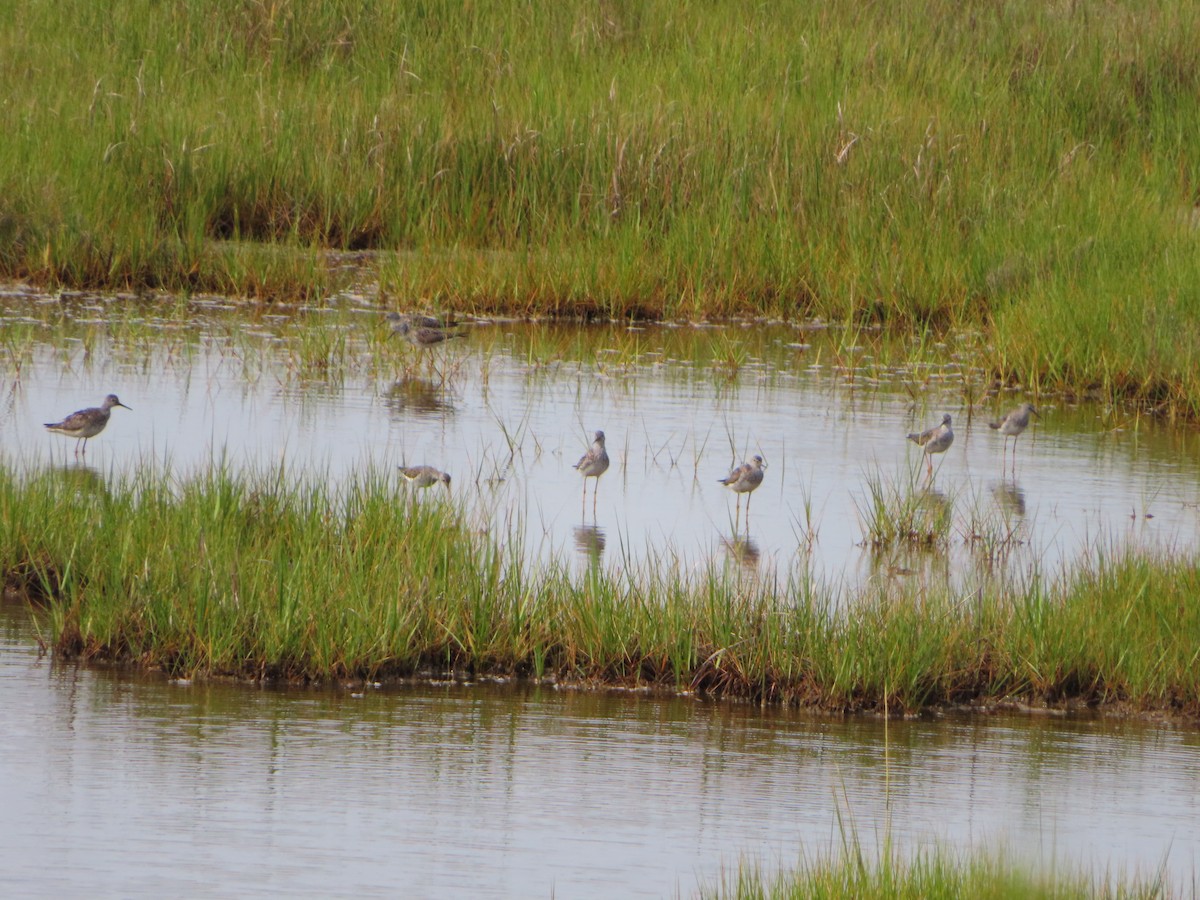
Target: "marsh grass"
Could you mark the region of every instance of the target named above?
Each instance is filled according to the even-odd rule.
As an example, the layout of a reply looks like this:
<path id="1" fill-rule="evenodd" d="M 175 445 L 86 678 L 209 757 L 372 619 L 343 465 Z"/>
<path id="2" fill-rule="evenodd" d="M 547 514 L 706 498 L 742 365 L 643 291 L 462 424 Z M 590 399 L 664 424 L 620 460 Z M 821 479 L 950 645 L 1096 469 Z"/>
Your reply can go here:
<path id="1" fill-rule="evenodd" d="M 993 504 L 985 503 L 978 495 L 972 498 L 965 515 L 954 527 L 962 541 L 974 555 L 988 565 L 1000 562 L 1025 545 L 1029 531 L 1029 524 L 1025 517 L 1026 503 L 1023 491 L 1013 483 L 1003 482 L 993 486 L 991 490 L 994 500 Z"/>
<path id="2" fill-rule="evenodd" d="M 756 385 L 794 382 L 797 354 L 789 345 L 800 332 L 809 343 L 808 359 L 816 361 L 842 340 L 842 326 L 824 326 L 807 333 L 804 325 L 772 325 L 701 327 L 648 324 L 635 327 L 613 323 L 584 326 L 550 323 L 472 321 L 459 327 L 465 336 L 446 345 L 420 351 L 395 335 L 380 310 L 340 302 L 298 306 L 240 307 L 208 297 L 179 298 L 58 300 L 54 295 L 36 295 L 5 307 L 0 323 L 0 364 L 15 375 L 37 349 L 58 354 L 63 364 L 78 365 L 109 356 L 123 366 L 180 369 L 211 349 L 243 369 L 252 382 L 275 364 L 290 376 L 342 380 L 366 374 L 392 379 L 454 380 L 469 367 L 478 367 L 483 382 L 498 359 L 510 360 L 532 376 L 552 377 L 567 372 L 595 373 L 609 382 L 631 382 L 641 378 L 710 383 L 722 390 L 736 390 L 751 379 Z M 935 348 L 913 348 L 906 339 L 876 330 L 859 337 L 863 351 L 857 364 L 863 378 L 899 386 L 909 384 L 909 372 L 919 370 L 924 378 L 953 377 L 958 363 L 940 359 Z M 734 372 L 726 366 L 725 353 L 740 345 L 742 361 Z"/>
<path id="3" fill-rule="evenodd" d="M 938 333 L 960 324 L 988 330 L 989 371 L 1002 382 L 1136 399 L 1162 412 L 1200 416 L 1200 297 L 1195 213 L 1200 74 L 1195 58 L 1200 16 L 1194 3 L 1163 0 L 1135 13 L 1123 6 L 903 2 L 876 7 L 716 3 L 700 11 L 670 3 L 608 4 L 538 0 L 518 10 L 376 1 L 183 4 L 165 13 L 145 0 L 123 0 L 100 9 L 82 0 L 33 0 L 0 11 L 0 72 L 9 88 L 0 174 L 0 276 L 68 286 L 205 291 L 264 298 L 309 298 L 334 292 L 350 258 L 373 269 L 386 293 L 484 313 L 607 318 L 762 316 L 792 321 L 808 317 Z"/>
<path id="4" fill-rule="evenodd" d="M 1003 854 L 993 850 L 961 854 L 939 849 L 917 851 L 907 858 L 895 849 L 885 849 L 875 858 L 857 843 L 840 853 L 827 853 L 804 858 L 792 870 L 767 875 L 758 867 L 746 864 L 725 875 L 719 885 L 702 890 L 701 897 L 743 900 L 778 900 L 849 897 L 885 900 L 897 898 L 967 897 L 994 900 L 1037 897 L 1041 900 L 1091 900 L 1095 898 L 1119 898 L 1157 900 L 1184 895 L 1169 884 L 1163 874 L 1103 876 L 1088 875 L 1081 869 L 1049 869 L 1007 861 Z"/>
<path id="5" fill-rule="evenodd" d="M 954 499 L 926 482 L 921 469 L 914 469 L 890 480 L 878 471 L 864 473 L 866 497 L 854 501 L 863 529 L 863 544 L 874 550 L 888 550 L 898 546 L 931 550 L 944 550 L 949 542 L 953 523 Z"/>
<path id="6" fill-rule="evenodd" d="M 389 473 L 366 473 L 339 487 L 293 481 L 285 470 L 235 476 L 219 468 L 186 480 L 150 473 L 109 484 L 98 478 L 82 481 L 51 470 L 25 479 L 0 471 L 0 566 L 6 585 L 40 607 L 60 655 L 138 665 L 178 675 L 302 680 L 385 679 L 435 674 L 525 676 L 583 683 L 633 685 L 845 710 L 917 711 L 932 704 L 1010 702 L 1115 703 L 1200 714 L 1200 611 L 1192 600 L 1200 589 L 1200 567 L 1192 559 L 1122 556 L 1053 586 L 1037 579 L 1019 591 L 985 590 L 964 599 L 933 588 L 873 589 L 848 599 L 815 583 L 803 572 L 760 578 L 718 562 L 693 570 L 667 554 L 635 564 L 615 535 L 607 541 L 622 564 L 578 573 L 564 562 L 530 568 L 521 549 L 474 530 L 455 500 L 430 492 L 402 491 Z"/>

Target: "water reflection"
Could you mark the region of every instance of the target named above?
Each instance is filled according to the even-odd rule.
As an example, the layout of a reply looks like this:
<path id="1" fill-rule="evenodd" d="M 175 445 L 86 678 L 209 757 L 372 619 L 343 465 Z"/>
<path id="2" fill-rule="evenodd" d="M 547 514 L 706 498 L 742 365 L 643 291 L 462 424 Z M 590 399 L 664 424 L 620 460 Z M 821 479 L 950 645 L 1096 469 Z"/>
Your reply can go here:
<path id="1" fill-rule="evenodd" d="M 919 499 L 922 508 L 926 514 L 933 522 L 948 521 L 952 513 L 952 501 L 950 496 L 944 491 L 931 485 L 927 485 L 920 490 Z"/>
<path id="2" fill-rule="evenodd" d="M 609 423 L 620 464 L 605 476 L 605 529 L 637 561 L 665 554 L 689 567 L 729 552 L 714 536 L 752 532 L 761 559 L 803 562 L 805 572 L 822 583 L 860 585 L 879 570 L 863 560 L 861 516 L 855 502 L 868 478 L 889 481 L 887 468 L 898 462 L 896 437 L 910 421 L 946 413 L 960 423 L 953 448 L 937 464 L 935 489 L 919 499 L 921 521 L 936 523 L 950 590 L 972 589 L 989 565 L 999 578 L 1069 568 L 1094 556 L 1096 543 L 1190 548 L 1200 542 L 1200 434 L 1142 420 L 1135 429 L 1114 428 L 1112 410 L 1043 402 L 1043 419 L 1021 439 L 1020 478 L 996 479 L 995 462 L 1005 449 L 977 408 L 1008 409 L 1025 398 L 1017 393 L 971 395 L 967 408 L 963 386 L 987 382 L 970 353 L 979 337 L 954 338 L 936 361 L 899 365 L 881 333 L 855 334 L 858 351 L 846 354 L 842 330 L 763 324 L 750 328 L 551 326 L 505 323 L 473 325 L 470 341 L 450 341 L 420 355 L 401 340 L 382 340 L 377 311 L 357 307 L 255 317 L 212 301 L 201 307 L 179 304 L 178 320 L 154 304 L 54 304 L 53 321 L 21 331 L 23 343 L 0 366 L 22 386 L 5 397 L 5 437 L 0 462 L 22 471 L 42 470 L 54 456 L 40 423 L 46 411 L 69 408 L 96 385 L 138 398 L 137 413 L 105 431 L 94 447 L 97 470 L 120 478 L 158 465 L 183 478 L 224 458 L 237 470 L 279 469 L 290 478 L 344 483 L 373 467 L 393 472 L 396 462 L 431 462 L 456 475 L 456 500 L 483 527 L 525 549 L 534 562 L 576 552 L 575 523 L 596 522 L 597 490 L 589 514 L 576 461 L 581 432 Z M 731 461 L 725 447 L 754 447 L 772 466 L 755 496 L 753 529 L 739 523 L 741 501 L 713 483 Z M 43 317 L 37 298 L 0 308 L 0 322 Z M 1131 537 L 1130 511 L 1152 512 L 1154 520 Z M 797 338 L 812 346 L 797 366 Z M 734 346 L 740 365 L 726 364 Z"/>
<path id="3" fill-rule="evenodd" d="M 55 466 L 51 470 L 56 478 L 65 484 L 74 488 L 78 494 L 87 494 L 109 496 L 108 485 L 99 470 L 81 461 L 70 464 Z"/>
<path id="4" fill-rule="evenodd" d="M 993 483 L 991 490 L 999 507 L 1005 514 L 1023 518 L 1026 513 L 1026 501 L 1025 492 L 1014 479 L 1007 479 Z"/>
<path id="5" fill-rule="evenodd" d="M 606 538 L 605 531 L 596 524 L 583 524 L 574 527 L 573 532 L 574 540 L 577 551 L 591 563 L 598 564 L 602 558 L 606 545 Z"/>
<path id="6" fill-rule="evenodd" d="M 148 892 L 182 894 L 383 895 L 402 883 L 412 896 L 687 896 L 742 858 L 771 867 L 826 848 L 847 822 L 869 852 L 885 839 L 903 856 L 937 843 L 962 853 L 998 847 L 1036 863 L 1081 865 L 1102 877 L 1116 867 L 1158 868 L 1184 886 L 1195 874 L 1200 764 L 1196 732 L 1116 720 L 994 716 L 882 722 L 860 718 L 831 719 L 740 705 L 541 689 L 443 686 L 365 692 L 250 690 L 230 684 L 184 685 L 59 665 L 38 657 L 27 607 L 0 603 L 0 692 L 13 727 L 0 728 L 0 825 L 6 840 L 5 887 L 12 895 L 67 895 L 133 879 Z M 124 767 L 95 775 L 117 753 Z"/>
<path id="7" fill-rule="evenodd" d="M 908 545 L 901 545 L 881 551 L 873 551 L 866 557 L 870 574 L 868 581 L 877 585 L 884 585 L 891 592 L 904 593 L 913 583 L 926 587 L 945 583 L 949 576 L 952 556 L 949 552 L 931 550 L 927 547 Z"/>
<path id="8" fill-rule="evenodd" d="M 390 412 L 399 416 L 410 415 L 418 417 L 440 417 L 451 414 L 455 411 L 450 388 L 444 383 L 435 383 L 429 379 L 413 376 L 407 376 L 394 382 L 384 395 L 384 402 Z"/>
<path id="9" fill-rule="evenodd" d="M 721 537 L 722 543 L 729 557 L 735 562 L 749 569 L 755 569 L 759 563 L 761 555 L 761 550 L 757 542 L 747 535 L 740 537 L 736 535 L 731 538 Z"/>

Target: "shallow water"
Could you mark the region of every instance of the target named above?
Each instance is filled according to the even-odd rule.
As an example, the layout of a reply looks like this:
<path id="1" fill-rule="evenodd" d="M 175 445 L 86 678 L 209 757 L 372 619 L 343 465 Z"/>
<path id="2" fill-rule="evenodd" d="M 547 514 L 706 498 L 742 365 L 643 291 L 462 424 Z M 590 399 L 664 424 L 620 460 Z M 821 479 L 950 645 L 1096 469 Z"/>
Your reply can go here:
<path id="1" fill-rule="evenodd" d="M 153 465 L 183 475 L 214 463 L 259 470 L 285 465 L 294 476 L 342 479 L 367 469 L 428 462 L 453 474 L 453 498 L 501 542 L 519 541 L 532 560 L 573 555 L 580 565 L 630 566 L 654 558 L 693 568 L 720 562 L 760 573 L 795 573 L 835 588 L 873 580 L 947 579 L 963 590 L 996 576 L 1020 580 L 1035 572 L 1052 575 L 1125 545 L 1190 550 L 1197 544 L 1200 466 L 1196 435 L 1118 410 L 1039 399 L 1043 415 L 1019 441 L 1014 469 L 1002 470 L 1002 439 L 985 422 L 1026 398 L 1017 390 L 998 395 L 971 363 L 978 336 L 964 335 L 917 352 L 913 364 L 877 335 L 825 328 L 760 325 L 716 328 L 658 326 L 573 328 L 507 323 L 469 324 L 467 337 L 422 354 L 390 336 L 377 306 L 352 300 L 324 310 L 244 312 L 219 301 L 150 305 L 114 298 L 57 299 L 14 289 L 5 308 L 0 462 L 26 468 L 88 469 L 105 478 Z M 865 547 L 872 482 L 934 510 L 948 507 L 950 526 L 936 552 Z M 98 401 L 112 391 L 134 410 L 119 409 L 81 461 L 72 456 L 73 441 L 46 433 L 41 424 Z M 920 451 L 903 436 L 937 422 L 944 411 L 954 415 L 956 440 L 926 487 Z M 735 527 L 736 498 L 716 482 L 733 465 L 758 452 L 768 461 L 766 480 Z M 594 429 L 605 429 L 613 465 L 584 503 L 574 463 L 587 448 Z M 424 495 L 432 503 L 445 496 L 440 486 Z"/>
<path id="2" fill-rule="evenodd" d="M 4 835 L 5 887 L 9 896 L 199 896 L 614 897 L 687 896 L 745 860 L 770 869 L 839 848 L 849 833 L 870 853 L 888 836 L 901 854 L 932 847 L 997 851 L 1030 864 L 1080 866 L 1099 877 L 1164 868 L 1176 887 L 1194 886 L 1200 849 L 1200 735 L 1193 731 L 1101 720 L 1000 716 L 885 723 L 864 719 L 832 720 L 723 704 L 487 686 L 418 687 L 385 691 L 270 691 L 230 685 L 186 685 L 55 664 L 36 654 L 32 618 L 23 605 L 0 602 L 0 833 Z"/>
<path id="3" fill-rule="evenodd" d="M 468 338 L 423 357 L 390 337 L 376 307 L 350 299 L 334 309 L 248 314 L 215 300 L 171 307 L 111 298 L 56 299 L 16 290 L 0 320 L 0 463 L 32 471 L 55 466 L 65 477 L 107 479 L 150 466 L 184 475 L 214 463 L 257 471 L 282 464 L 296 477 L 344 479 L 364 469 L 433 462 L 454 474 L 453 498 L 500 541 L 519 541 L 533 561 L 559 556 L 616 567 L 667 558 L 688 569 L 717 563 L 760 574 L 798 570 L 828 584 L 854 586 L 872 579 L 947 579 L 960 585 L 1069 568 L 1125 545 L 1194 550 L 1200 485 L 1196 437 L 1110 409 L 1040 401 L 1044 416 L 1020 442 L 1014 475 L 1001 473 L 999 440 L 984 422 L 1024 398 L 1018 391 L 996 396 L 971 362 L 972 335 L 917 353 L 929 363 L 901 365 L 880 336 L 786 326 L 580 329 L 501 323 L 471 325 Z M 1163 866 L 1177 884 L 1194 886 L 1200 849 L 1200 737 L 1195 730 L 1090 719 L 967 717 L 896 723 L 821 718 L 701 701 L 473 685 L 366 691 L 272 691 L 228 685 L 188 685 L 53 664 L 36 653 L 35 620 L 23 606 L 0 605 L 0 828 L 5 837 L 6 885 L 16 895 L 234 894 L 595 897 L 688 895 L 746 859 L 771 867 L 837 849 L 848 832 L 870 851 L 888 837 L 901 852 L 928 847 L 1001 849 L 1020 860 L 1083 866 L 1098 876 Z M 952 530 L 939 552 L 874 552 L 861 545 L 871 479 L 951 510 Z M 69 442 L 40 426 L 111 392 L 128 404 L 76 462 Z M 731 464 L 759 452 L 769 464 L 746 525 L 733 526 L 734 498 L 715 483 Z M 945 410 L 955 417 L 957 442 L 939 463 L 933 489 L 921 488 L 920 454 L 903 436 L 934 423 Z M 597 427 L 607 431 L 614 468 L 602 479 L 594 516 L 572 467 Z"/>

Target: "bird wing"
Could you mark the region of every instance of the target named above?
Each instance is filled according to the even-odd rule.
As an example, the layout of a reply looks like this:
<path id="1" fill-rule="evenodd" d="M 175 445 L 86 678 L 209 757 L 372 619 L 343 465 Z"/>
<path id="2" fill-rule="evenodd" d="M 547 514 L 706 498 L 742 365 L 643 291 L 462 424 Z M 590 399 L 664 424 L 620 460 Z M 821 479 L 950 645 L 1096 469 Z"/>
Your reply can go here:
<path id="1" fill-rule="evenodd" d="M 742 478 L 750 468 L 748 464 L 742 464 L 734 467 L 726 477 L 722 479 L 718 479 L 719 483 L 728 486 L 734 484 Z"/>
<path id="2" fill-rule="evenodd" d="M 927 443 L 937 429 L 936 426 L 919 433 L 911 433 L 907 435 L 907 439 L 913 441 L 919 445 L 923 445 Z"/>
<path id="3" fill-rule="evenodd" d="M 101 412 L 99 408 L 89 408 L 74 412 L 58 423 L 47 423 L 45 427 L 52 428 L 57 428 L 67 430 L 74 430 L 84 427 L 91 419 L 94 414 Z"/>

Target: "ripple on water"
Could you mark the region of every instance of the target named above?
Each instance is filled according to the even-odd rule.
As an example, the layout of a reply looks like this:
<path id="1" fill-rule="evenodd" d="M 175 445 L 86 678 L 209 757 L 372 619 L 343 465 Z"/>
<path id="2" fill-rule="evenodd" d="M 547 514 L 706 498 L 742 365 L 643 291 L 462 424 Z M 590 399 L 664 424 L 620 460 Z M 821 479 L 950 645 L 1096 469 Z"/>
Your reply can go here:
<path id="1" fill-rule="evenodd" d="M 956 849 L 1005 847 L 1018 858 L 1084 864 L 1099 875 L 1123 867 L 1151 872 L 1162 862 L 1177 883 L 1188 884 L 1200 853 L 1200 738 L 1192 731 L 1094 719 L 952 716 L 936 721 L 835 720 L 733 705 L 489 686 L 373 690 L 357 700 L 342 692 L 277 691 L 222 685 L 184 685 L 56 665 L 37 657 L 27 611 L 0 606 L 0 682 L 6 721 L 0 732 L 0 826 L 6 836 L 6 886 L 16 894 L 114 891 L 121 894 L 395 894 L 423 896 L 664 896 L 710 882 L 743 857 L 771 866 L 839 847 L 845 829 L 870 851 L 887 835 L 899 852 L 937 844 Z"/>

